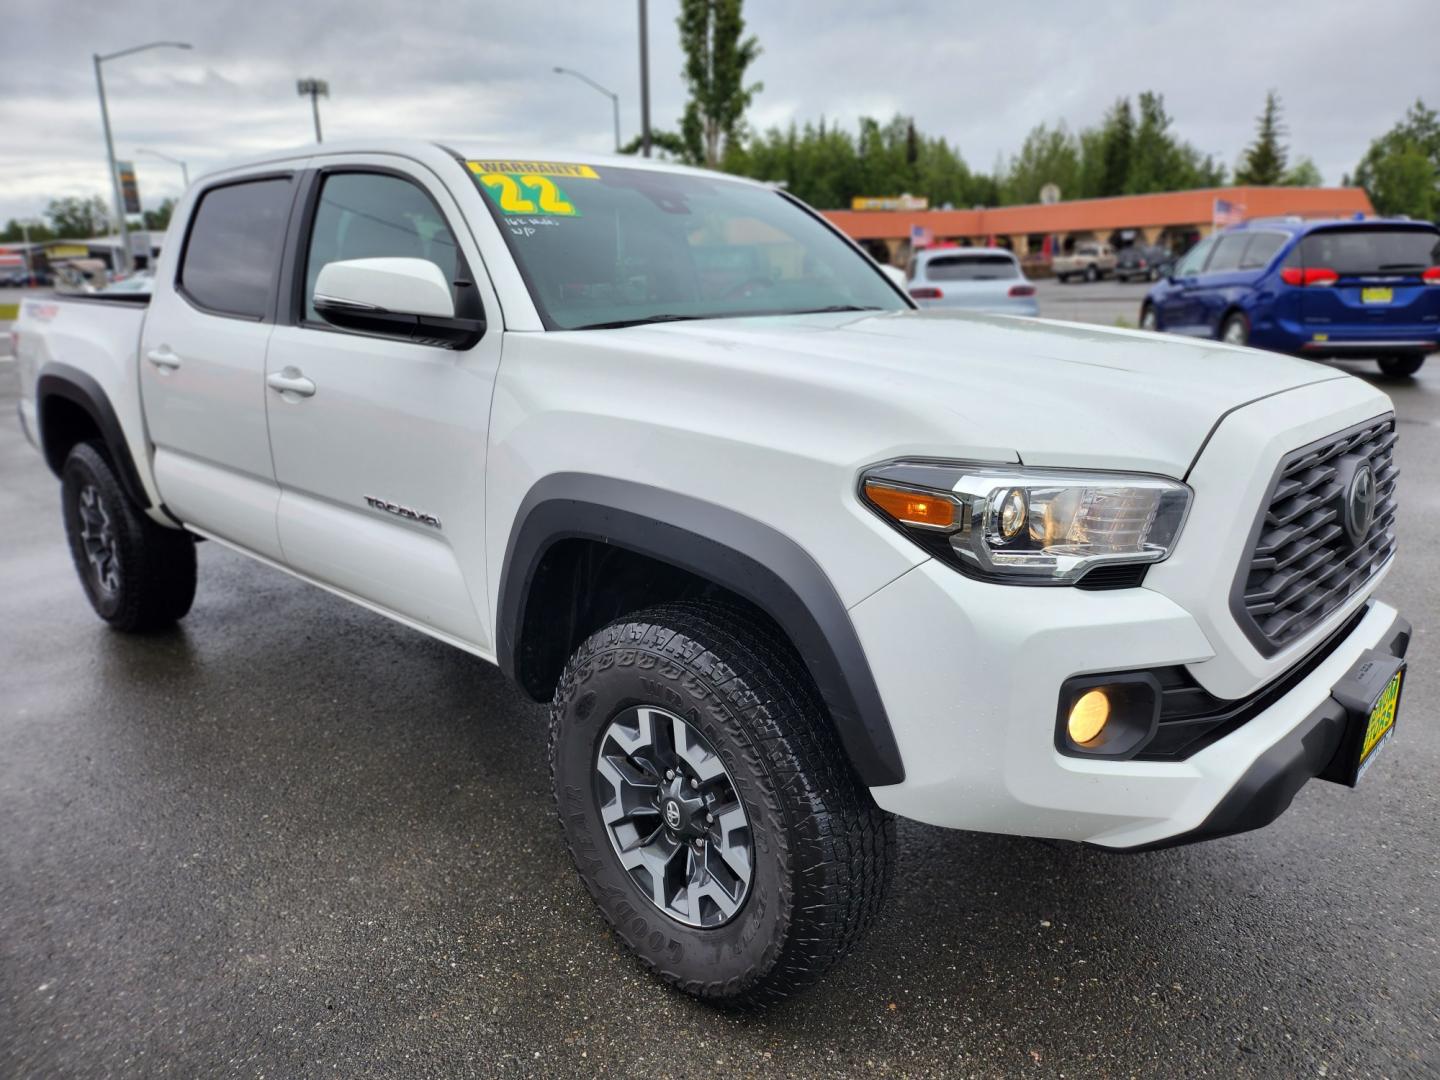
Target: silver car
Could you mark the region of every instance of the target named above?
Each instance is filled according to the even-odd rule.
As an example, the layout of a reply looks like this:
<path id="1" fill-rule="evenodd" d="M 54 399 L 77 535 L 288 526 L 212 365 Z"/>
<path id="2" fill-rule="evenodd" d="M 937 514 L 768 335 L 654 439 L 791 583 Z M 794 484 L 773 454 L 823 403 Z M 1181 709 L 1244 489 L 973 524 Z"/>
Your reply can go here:
<path id="1" fill-rule="evenodd" d="M 1039 312 L 1035 286 L 1026 278 L 1016 257 L 1004 248 L 979 248 L 955 247 L 922 250 L 916 253 L 907 267 L 907 285 L 910 296 L 922 307 L 973 310 L 1037 317 Z"/>

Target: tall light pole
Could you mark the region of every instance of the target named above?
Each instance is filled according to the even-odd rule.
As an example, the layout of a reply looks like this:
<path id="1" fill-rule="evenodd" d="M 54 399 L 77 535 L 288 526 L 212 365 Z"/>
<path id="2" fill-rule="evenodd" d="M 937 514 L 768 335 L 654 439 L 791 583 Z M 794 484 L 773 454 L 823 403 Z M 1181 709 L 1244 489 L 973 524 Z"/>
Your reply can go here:
<path id="1" fill-rule="evenodd" d="M 18 222 L 21 229 L 25 248 L 26 283 L 28 287 L 34 285 L 33 252 L 30 245 L 29 227 L 33 223 L 28 219 L 21 218 Z M 34 224 L 41 224 L 37 220 Z"/>
<path id="2" fill-rule="evenodd" d="M 180 159 L 149 149 L 136 149 L 135 154 L 150 156 L 178 166 L 181 170 L 184 187 L 188 190 L 189 184 L 187 163 Z"/>
<path id="3" fill-rule="evenodd" d="M 102 70 L 102 63 L 154 48 L 174 48 L 188 50 L 193 47 L 189 43 L 169 41 L 155 41 L 107 54 L 92 54 L 100 104 L 114 204 L 121 243 L 121 264 L 127 271 L 131 265 L 128 237 L 128 227 L 118 173 Z"/>
<path id="4" fill-rule="evenodd" d="M 648 58 L 647 7 L 646 0 L 638 0 L 639 8 L 639 40 L 641 103 L 641 145 L 642 155 L 648 159 L 651 155 L 651 137 Z"/>
<path id="5" fill-rule="evenodd" d="M 297 80 L 297 92 L 299 96 L 307 96 L 311 98 L 316 140 L 317 144 L 323 141 L 321 128 L 320 115 L 318 109 L 318 97 L 323 96 L 328 97 L 328 81 L 310 78 Z"/>
<path id="6" fill-rule="evenodd" d="M 579 71 L 556 65 L 553 70 L 558 74 L 570 75 L 582 81 L 611 99 L 613 113 L 615 151 L 619 153 L 621 145 L 619 101 L 618 94 L 604 87 Z"/>

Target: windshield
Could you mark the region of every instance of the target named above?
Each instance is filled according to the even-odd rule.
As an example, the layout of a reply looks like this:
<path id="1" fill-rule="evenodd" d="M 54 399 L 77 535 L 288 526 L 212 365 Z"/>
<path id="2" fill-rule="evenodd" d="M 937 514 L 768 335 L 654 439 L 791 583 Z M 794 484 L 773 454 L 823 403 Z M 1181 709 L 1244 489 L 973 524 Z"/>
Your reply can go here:
<path id="1" fill-rule="evenodd" d="M 553 162 L 472 161 L 467 163 L 509 246 L 545 325 L 551 329 L 596 329 L 644 322 L 841 310 L 904 310 L 908 305 L 877 269 L 820 221 L 782 195 L 761 187 L 715 177 Z"/>

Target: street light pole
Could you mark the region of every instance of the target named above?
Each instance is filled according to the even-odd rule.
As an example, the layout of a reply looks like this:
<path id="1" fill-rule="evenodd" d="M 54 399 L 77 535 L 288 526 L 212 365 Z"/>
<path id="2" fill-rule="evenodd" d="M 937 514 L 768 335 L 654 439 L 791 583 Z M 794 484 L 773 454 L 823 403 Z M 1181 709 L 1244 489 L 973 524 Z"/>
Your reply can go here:
<path id="1" fill-rule="evenodd" d="M 99 98 L 115 212 L 121 244 L 121 255 L 119 261 L 124 269 L 129 270 L 131 263 L 128 236 L 128 226 L 118 173 L 102 69 L 103 62 L 151 49 L 167 47 L 188 50 L 193 47 L 188 43 L 167 41 L 156 41 L 107 54 L 92 54 Z"/>
<path id="2" fill-rule="evenodd" d="M 29 228 L 29 220 L 21 218 L 19 222 L 25 247 L 26 286 L 34 286 L 33 252 L 30 245 Z"/>
<path id="3" fill-rule="evenodd" d="M 300 96 L 307 96 L 311 98 L 313 117 L 317 144 L 323 142 L 318 104 L 318 96 L 328 96 L 328 81 L 310 78 L 297 80 L 297 91 Z"/>
<path id="4" fill-rule="evenodd" d="M 579 71 L 556 65 L 553 70 L 558 74 L 566 74 L 577 78 L 611 99 L 613 112 L 614 138 L 616 153 L 620 151 L 621 144 L 618 94 L 604 87 Z"/>
<path id="5" fill-rule="evenodd" d="M 646 0 L 638 0 L 640 41 L 639 45 L 641 92 L 641 154 L 648 159 L 651 155 L 652 140 L 651 135 L 648 58 L 647 7 Z"/>
<path id="6" fill-rule="evenodd" d="M 149 149 L 136 149 L 136 155 L 145 155 L 157 158 L 178 166 L 181 170 L 184 187 L 188 190 L 189 184 L 187 163 L 180 159 Z"/>

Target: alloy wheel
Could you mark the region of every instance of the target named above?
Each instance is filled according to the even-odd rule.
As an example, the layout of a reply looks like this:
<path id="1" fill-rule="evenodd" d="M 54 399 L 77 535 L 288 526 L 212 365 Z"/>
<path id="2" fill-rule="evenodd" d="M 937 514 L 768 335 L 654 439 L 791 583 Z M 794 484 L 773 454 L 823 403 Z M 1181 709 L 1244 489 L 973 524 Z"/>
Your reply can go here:
<path id="1" fill-rule="evenodd" d="M 109 513 L 97 488 L 92 484 L 86 484 L 78 495 L 78 510 L 80 521 L 80 534 L 86 558 L 98 587 L 106 596 L 113 595 L 120 587 L 121 576 L 118 543 Z"/>
<path id="2" fill-rule="evenodd" d="M 720 757 L 701 733 L 677 715 L 652 706 L 636 706 L 618 713 L 602 732 L 595 764 L 595 790 L 603 822 L 620 862 L 640 890 L 667 916 L 686 925 L 708 928 L 725 924 L 739 911 L 748 894 L 753 870 L 753 850 L 749 823 L 734 782 Z"/>

